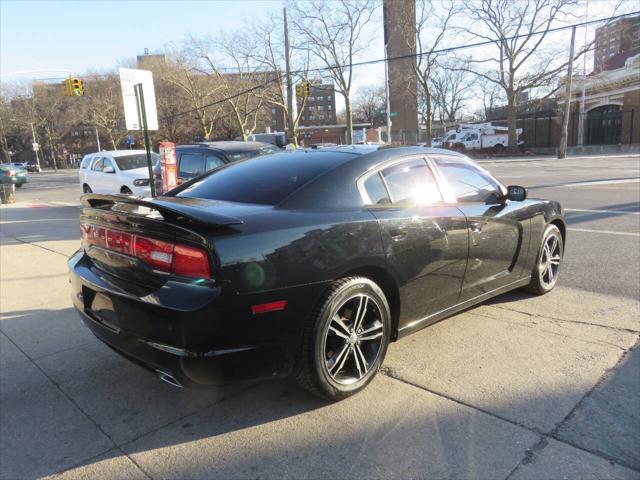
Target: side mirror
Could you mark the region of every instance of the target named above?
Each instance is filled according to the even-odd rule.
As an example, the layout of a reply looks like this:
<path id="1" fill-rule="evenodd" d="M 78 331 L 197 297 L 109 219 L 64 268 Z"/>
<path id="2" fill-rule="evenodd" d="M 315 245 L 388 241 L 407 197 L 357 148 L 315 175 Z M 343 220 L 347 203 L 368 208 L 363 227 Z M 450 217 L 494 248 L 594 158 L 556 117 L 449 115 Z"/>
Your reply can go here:
<path id="1" fill-rule="evenodd" d="M 115 171 L 114 167 L 110 166 L 106 166 L 108 167 L 104 167 L 102 171 L 104 172 L 102 173 L 115 173 Z"/>
<path id="2" fill-rule="evenodd" d="M 506 199 L 514 201 L 524 201 L 527 197 L 527 189 L 524 187 L 515 185 L 511 185 L 507 187 L 507 193 L 505 196 Z"/>

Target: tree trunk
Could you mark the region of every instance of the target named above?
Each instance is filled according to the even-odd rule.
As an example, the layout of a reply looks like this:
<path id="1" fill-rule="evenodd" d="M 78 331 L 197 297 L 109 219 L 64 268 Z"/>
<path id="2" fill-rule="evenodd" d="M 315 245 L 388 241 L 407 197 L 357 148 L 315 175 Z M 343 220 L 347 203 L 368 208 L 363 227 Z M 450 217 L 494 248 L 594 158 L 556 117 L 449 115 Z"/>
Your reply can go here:
<path id="1" fill-rule="evenodd" d="M 516 93 L 512 91 L 507 92 L 507 97 L 508 101 L 507 108 L 508 137 L 508 149 L 511 154 L 517 151 L 518 144 L 517 125 L 517 114 Z"/>
<path id="2" fill-rule="evenodd" d="M 352 108 L 350 99 L 348 95 L 344 95 L 345 101 L 345 108 L 347 128 L 347 144 L 353 144 L 353 129 Z"/>

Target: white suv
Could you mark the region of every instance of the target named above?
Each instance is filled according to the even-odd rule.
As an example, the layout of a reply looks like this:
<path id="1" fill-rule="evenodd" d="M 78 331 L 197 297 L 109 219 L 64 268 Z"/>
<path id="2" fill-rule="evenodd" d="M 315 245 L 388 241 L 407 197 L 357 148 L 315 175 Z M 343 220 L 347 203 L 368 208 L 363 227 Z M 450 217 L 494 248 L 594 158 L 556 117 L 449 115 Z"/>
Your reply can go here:
<path id="1" fill-rule="evenodd" d="M 116 150 L 114 151 L 105 151 L 89 154 L 83 158 L 79 171 L 79 181 L 83 193 L 126 194 L 133 194 L 143 196 L 150 196 L 149 175 L 145 150 Z M 159 160 L 159 154 L 151 153 L 152 163 L 154 166 Z"/>

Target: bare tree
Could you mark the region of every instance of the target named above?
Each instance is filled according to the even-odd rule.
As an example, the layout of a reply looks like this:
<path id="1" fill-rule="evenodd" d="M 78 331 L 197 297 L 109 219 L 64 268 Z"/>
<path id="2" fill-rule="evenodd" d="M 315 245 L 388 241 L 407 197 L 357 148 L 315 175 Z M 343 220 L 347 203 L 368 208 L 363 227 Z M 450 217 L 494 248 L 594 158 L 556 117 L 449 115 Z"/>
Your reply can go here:
<path id="1" fill-rule="evenodd" d="M 474 83 L 473 78 L 469 78 L 471 75 L 462 70 L 444 65 L 436 69 L 432 75 L 431 82 L 433 94 L 433 102 L 435 106 L 436 114 L 441 123 L 448 122 L 455 122 L 466 107 L 469 99 L 472 93 L 471 87 Z"/>
<path id="2" fill-rule="evenodd" d="M 282 67 L 285 63 L 284 38 L 280 17 L 271 16 L 269 19 L 255 24 L 247 33 L 253 37 L 253 41 L 242 42 L 249 49 L 243 53 L 265 72 L 273 72 L 274 80 L 272 84 L 268 85 L 261 91 L 257 92 L 267 104 L 279 110 L 283 117 L 285 128 L 292 129 L 291 137 L 297 147 L 298 127 L 307 99 L 303 96 L 301 108 L 292 117 L 292 125 L 288 125 L 289 114 L 286 93 L 286 77 L 282 73 Z M 299 49 L 294 40 L 290 40 L 290 59 L 293 85 L 308 78 L 309 62 L 309 51 Z"/>
<path id="3" fill-rule="evenodd" d="M 351 100 L 353 73 L 352 65 L 357 57 L 367 46 L 365 27 L 370 23 L 375 7 L 375 0 L 312 0 L 308 2 L 299 2 L 292 4 L 293 29 L 301 40 L 301 47 L 307 49 L 327 71 L 327 76 L 333 80 L 336 89 L 344 98 L 347 129 L 347 143 L 353 143 L 353 118 Z"/>
<path id="4" fill-rule="evenodd" d="M 460 68 L 472 72 L 481 78 L 500 87 L 503 91 L 507 101 L 507 118 L 510 148 L 517 146 L 516 122 L 517 118 L 517 99 L 520 92 L 540 88 L 550 88 L 557 83 L 557 77 L 567 66 L 566 56 L 550 50 L 545 44 L 551 28 L 570 14 L 578 6 L 578 0 L 477 0 L 467 4 L 466 11 L 471 21 L 468 25 L 460 26 L 458 30 L 469 33 L 472 39 L 490 41 L 496 54 L 479 59 L 467 58 L 468 65 Z M 575 54 L 575 58 L 580 57 L 592 46 L 590 44 Z"/>
<path id="5" fill-rule="evenodd" d="M 264 96 L 261 92 L 267 87 L 277 82 L 281 73 L 277 71 L 265 71 L 255 64 L 253 56 L 248 54 L 258 48 L 253 37 L 240 33 L 229 35 L 221 34 L 217 37 L 204 40 L 192 40 L 190 44 L 192 53 L 199 63 L 197 68 L 199 72 L 204 74 L 217 84 L 229 112 L 230 117 L 237 127 L 238 133 L 246 141 L 249 135 L 255 132 L 261 122 L 266 123 L 265 101 Z M 232 70 L 228 71 L 220 67 L 220 60 L 232 65 Z"/>
<path id="6" fill-rule="evenodd" d="M 158 73 L 162 81 L 177 88 L 180 93 L 178 98 L 184 99 L 184 104 L 188 105 L 196 119 L 200 134 L 206 141 L 211 137 L 217 122 L 222 114 L 222 108 L 218 105 L 210 105 L 223 95 L 224 86 L 214 81 L 208 76 L 201 72 L 197 61 L 198 49 L 198 41 L 191 38 L 185 41 L 184 49 L 172 52 L 169 60 L 162 67 Z M 177 117 L 166 111 L 165 124 L 174 124 Z M 177 121 L 184 121 L 183 117 Z M 178 127 L 174 126 L 173 131 Z"/>
<path id="7" fill-rule="evenodd" d="M 374 128 L 385 124 L 385 111 L 386 105 L 384 85 L 370 85 L 361 88 L 354 94 L 353 101 L 353 113 L 356 121 L 361 122 L 371 123 Z"/>
<path id="8" fill-rule="evenodd" d="M 436 2 L 432 0 L 418 0 L 416 7 L 415 29 L 416 33 L 415 38 L 411 37 L 407 39 L 408 46 L 416 51 L 416 60 L 413 64 L 417 79 L 419 92 L 413 92 L 423 107 L 421 115 L 426 127 L 426 145 L 431 147 L 432 125 L 434 115 L 433 88 L 432 77 L 437 68 L 438 60 L 441 55 L 440 50 L 447 38 L 452 20 L 459 11 L 458 4 L 452 0 L 448 2 Z M 401 15 L 409 21 L 414 21 L 407 15 Z"/>
<path id="9" fill-rule="evenodd" d="M 96 75 L 88 74 L 85 79 L 86 88 L 84 106 L 84 117 L 88 123 L 94 125 L 99 131 L 105 135 L 112 149 L 116 150 L 122 141 L 126 138 L 127 134 L 124 124 L 122 98 L 119 80 L 116 73 L 106 73 L 108 74 Z"/>

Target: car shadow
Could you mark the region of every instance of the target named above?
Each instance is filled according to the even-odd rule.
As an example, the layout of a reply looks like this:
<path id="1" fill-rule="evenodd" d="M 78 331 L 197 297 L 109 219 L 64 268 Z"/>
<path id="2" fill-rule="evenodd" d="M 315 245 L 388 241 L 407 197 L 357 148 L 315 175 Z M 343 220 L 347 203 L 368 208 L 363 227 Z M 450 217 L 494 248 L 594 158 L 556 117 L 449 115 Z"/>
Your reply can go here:
<path id="1" fill-rule="evenodd" d="M 403 471 L 409 477 L 421 472 L 428 477 L 506 477 L 540 437 L 532 430 L 518 427 L 518 419 L 504 420 L 452 401 L 381 374 L 364 392 L 338 403 L 323 401 L 298 388 L 290 378 L 257 383 L 229 385 L 204 391 L 183 390 L 167 385 L 147 371 L 128 362 L 92 337 L 70 308 L 57 311 L 44 309 L 3 312 L 0 328 L 12 340 L 13 350 L 2 344 L 3 366 L 1 373 L 2 459 L 2 478 L 35 478 L 71 469 L 110 467 L 110 461 L 121 462 L 123 451 L 153 477 L 200 478 L 283 478 L 392 477 Z M 640 468 L 623 433 L 639 422 L 630 411 L 629 425 L 611 424 L 611 432 L 619 435 L 605 445 L 598 435 L 586 436 L 590 447 L 630 467 Z M 524 411 L 583 395 L 570 386 L 534 391 L 515 408 Z M 575 421 L 562 433 L 570 444 L 581 446 L 583 424 L 592 428 L 593 418 L 583 418 L 574 413 Z M 493 299 L 485 304 L 511 302 L 530 297 L 527 293 L 515 291 Z M 619 385 L 618 372 L 623 370 L 627 384 L 630 371 L 623 362 L 613 369 L 605 385 Z M 512 402 L 509 392 L 497 392 L 492 409 L 500 411 L 502 403 Z M 608 415 L 605 393 L 595 408 Z M 413 336 L 416 342 L 428 329 Z"/>

